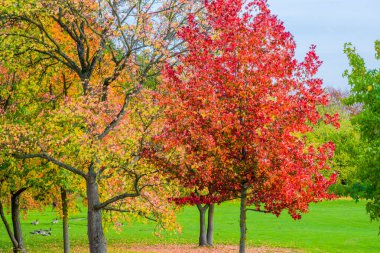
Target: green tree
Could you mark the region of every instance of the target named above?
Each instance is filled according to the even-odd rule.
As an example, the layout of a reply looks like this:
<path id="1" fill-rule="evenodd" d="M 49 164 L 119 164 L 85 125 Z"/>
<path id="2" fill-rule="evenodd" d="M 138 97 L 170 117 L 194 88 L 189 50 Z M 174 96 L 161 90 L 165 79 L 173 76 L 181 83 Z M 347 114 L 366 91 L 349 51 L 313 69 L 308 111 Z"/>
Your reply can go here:
<path id="1" fill-rule="evenodd" d="M 357 196 L 356 192 L 357 186 L 361 185 L 357 175 L 359 161 L 363 153 L 364 144 L 360 140 L 360 133 L 358 127 L 351 123 L 351 117 L 359 113 L 361 109 L 361 105 L 354 105 L 348 106 L 343 104 L 343 100 L 349 96 L 349 92 L 345 92 L 330 87 L 326 89 L 326 91 L 330 98 L 330 103 L 328 106 L 320 107 L 319 110 L 321 114 L 331 114 L 329 115 L 339 114 L 339 119 L 340 127 L 338 128 L 320 122 L 314 127 L 312 132 L 308 134 L 308 138 L 312 144 L 319 145 L 326 142 L 331 141 L 336 145 L 334 156 L 331 162 L 332 171 L 336 172 L 339 176 L 337 182 L 331 186 L 330 190 L 339 196 L 349 196 L 350 194 L 354 197 Z"/>
<path id="2" fill-rule="evenodd" d="M 359 127 L 361 140 L 365 144 L 365 149 L 362 157 L 360 160 L 360 167 L 358 174 L 363 185 L 362 192 L 364 197 L 368 199 L 367 210 L 370 216 L 371 220 L 380 220 L 380 135 L 380 73 L 379 69 L 368 69 L 363 58 L 357 53 L 356 48 L 350 43 L 345 44 L 344 51 L 347 56 L 349 61 L 350 69 L 344 72 L 344 76 L 348 78 L 348 83 L 351 87 L 351 95 L 345 101 L 346 105 L 362 104 L 362 111 L 352 118 L 352 122 Z M 376 59 L 380 59 L 380 41 L 375 42 Z"/>

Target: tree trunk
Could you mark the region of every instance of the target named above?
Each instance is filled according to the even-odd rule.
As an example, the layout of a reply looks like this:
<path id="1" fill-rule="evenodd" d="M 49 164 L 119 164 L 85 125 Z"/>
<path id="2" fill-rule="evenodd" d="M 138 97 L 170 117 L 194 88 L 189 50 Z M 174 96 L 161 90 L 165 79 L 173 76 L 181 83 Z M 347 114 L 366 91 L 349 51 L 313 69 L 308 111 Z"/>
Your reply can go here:
<path id="1" fill-rule="evenodd" d="M 207 242 L 206 225 L 205 219 L 206 213 L 207 208 L 208 210 L 208 205 L 202 206 L 201 204 L 197 204 L 197 207 L 199 211 L 200 215 L 200 229 L 199 242 L 199 246 L 208 246 Z"/>
<path id="2" fill-rule="evenodd" d="M 21 225 L 20 220 L 20 215 L 19 210 L 20 212 L 20 207 L 19 198 L 24 189 L 22 189 L 13 194 L 12 192 L 11 201 L 11 213 L 12 217 L 13 229 L 14 236 L 19 245 L 13 249 L 14 253 L 20 252 L 25 253 L 26 253 L 26 251 L 23 240 Z"/>
<path id="3" fill-rule="evenodd" d="M 241 192 L 241 196 L 240 215 L 240 238 L 239 253 L 245 253 L 246 243 L 246 233 L 247 229 L 246 224 L 246 203 L 247 189 L 245 185 L 246 184 L 242 184 Z"/>
<path id="4" fill-rule="evenodd" d="M 4 213 L 4 209 L 2 204 L 0 201 L 0 215 L 9 237 L 11 239 L 14 250 L 18 248 L 18 243 L 12 231 L 6 218 Z"/>
<path id="5" fill-rule="evenodd" d="M 106 242 L 103 230 L 102 223 L 101 210 L 94 208 L 100 203 L 98 189 L 98 185 L 96 181 L 96 175 L 94 171 L 90 168 L 86 181 L 88 204 L 88 237 L 90 249 L 90 253 L 107 253 L 106 246 Z"/>
<path id="6" fill-rule="evenodd" d="M 69 229 L 68 220 L 68 204 L 67 193 L 66 189 L 65 189 L 61 187 L 61 199 L 62 203 L 63 221 L 63 235 L 64 249 L 64 253 L 69 253 L 70 251 L 69 230 L 68 232 L 68 227 Z"/>
<path id="7" fill-rule="evenodd" d="M 86 96 L 88 94 L 89 88 L 89 83 L 90 85 L 89 79 L 90 79 L 87 73 L 85 73 L 80 76 L 80 77 L 82 84 L 83 91 L 83 95 Z"/>
<path id="8" fill-rule="evenodd" d="M 208 219 L 207 236 L 207 243 L 209 246 L 213 246 L 213 242 L 214 224 L 214 204 L 210 204 L 209 206 L 208 213 Z"/>

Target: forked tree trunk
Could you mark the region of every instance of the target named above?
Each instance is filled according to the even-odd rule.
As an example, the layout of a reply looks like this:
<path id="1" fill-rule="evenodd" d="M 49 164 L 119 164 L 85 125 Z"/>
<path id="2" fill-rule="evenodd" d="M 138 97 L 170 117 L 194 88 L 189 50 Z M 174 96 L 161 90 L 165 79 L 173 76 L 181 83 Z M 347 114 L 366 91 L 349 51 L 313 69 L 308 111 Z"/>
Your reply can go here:
<path id="1" fill-rule="evenodd" d="M 11 212 L 13 227 L 13 231 L 14 237 L 18 243 L 17 247 L 13 249 L 14 253 L 23 252 L 21 253 L 26 253 L 25 245 L 24 245 L 22 232 L 20 220 L 20 196 L 22 192 L 26 190 L 27 189 L 22 189 L 13 194 L 12 192 L 11 201 Z"/>
<path id="2" fill-rule="evenodd" d="M 247 189 L 245 185 L 246 184 L 242 184 L 241 192 L 241 196 L 240 215 L 240 238 L 239 253 L 245 253 L 246 245 L 246 233 L 247 229 L 246 224 L 246 205 Z"/>
<path id="3" fill-rule="evenodd" d="M 199 211 L 200 215 L 200 227 L 199 242 L 199 246 L 208 246 L 207 242 L 206 225 L 205 219 L 206 217 L 206 212 L 208 208 L 208 205 L 202 206 L 201 204 L 197 204 L 197 207 Z"/>
<path id="4" fill-rule="evenodd" d="M 96 181 L 96 175 L 94 171 L 90 171 L 86 180 L 87 187 L 88 209 L 88 238 L 90 249 L 90 253 L 107 253 L 106 246 L 106 242 L 103 230 L 102 223 L 101 210 L 94 208 L 100 203 L 98 189 L 98 185 Z"/>
<path id="5" fill-rule="evenodd" d="M 64 249 L 64 253 L 69 253 L 70 251 L 69 230 L 68 232 L 68 227 L 69 229 L 68 220 L 68 202 L 67 193 L 66 189 L 65 189 L 61 187 L 61 198 L 62 204 L 63 222 L 63 237 Z"/>
<path id="6" fill-rule="evenodd" d="M 208 210 L 208 218 L 207 235 L 207 243 L 209 246 L 213 246 L 213 242 L 214 226 L 214 204 L 210 204 Z"/>

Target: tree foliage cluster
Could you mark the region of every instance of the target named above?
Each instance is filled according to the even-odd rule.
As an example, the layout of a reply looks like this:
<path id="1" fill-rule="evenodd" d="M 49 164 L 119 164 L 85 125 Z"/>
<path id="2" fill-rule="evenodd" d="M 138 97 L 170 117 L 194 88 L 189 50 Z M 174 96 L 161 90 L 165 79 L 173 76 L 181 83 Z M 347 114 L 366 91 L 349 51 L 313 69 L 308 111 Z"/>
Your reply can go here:
<path id="1" fill-rule="evenodd" d="M 367 204 L 367 212 L 369 213 L 371 220 L 380 220 L 380 171 L 379 167 L 380 149 L 380 134 L 379 130 L 380 110 L 380 73 L 378 69 L 368 69 L 365 65 L 364 59 L 357 53 L 355 47 L 349 43 L 345 45 L 344 50 L 348 58 L 351 69 L 345 71 L 344 76 L 346 76 L 351 87 L 351 94 L 344 102 L 349 105 L 358 104 L 362 105 L 361 111 L 352 118 L 352 123 L 359 127 L 360 139 L 363 144 L 363 151 L 358 160 L 359 167 L 358 172 L 358 177 L 361 181 L 356 190 L 356 197 L 364 197 L 369 200 Z M 380 59 L 380 42 L 376 40 L 375 45 L 376 59 Z"/>

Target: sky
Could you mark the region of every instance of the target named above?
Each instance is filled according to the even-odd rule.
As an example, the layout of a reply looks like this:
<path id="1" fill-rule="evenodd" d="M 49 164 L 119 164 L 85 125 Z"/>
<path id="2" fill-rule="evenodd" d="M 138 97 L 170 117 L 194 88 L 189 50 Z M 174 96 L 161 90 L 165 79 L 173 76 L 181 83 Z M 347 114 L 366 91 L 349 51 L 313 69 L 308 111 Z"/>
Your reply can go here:
<path id="1" fill-rule="evenodd" d="M 380 0 L 267 0 L 273 14 L 277 15 L 284 24 L 287 30 L 292 33 L 297 44 L 296 57 L 302 60 L 311 44 L 317 45 L 317 53 L 323 62 L 318 74 L 324 81 L 324 86 L 334 87 L 339 89 L 348 90 L 347 79 L 342 77 L 344 70 L 349 68 L 347 57 L 343 54 L 344 43 L 350 42 L 356 47 L 357 51 L 365 60 L 367 68 L 380 68 L 380 62 L 375 59 L 374 40 L 380 40 Z"/>

